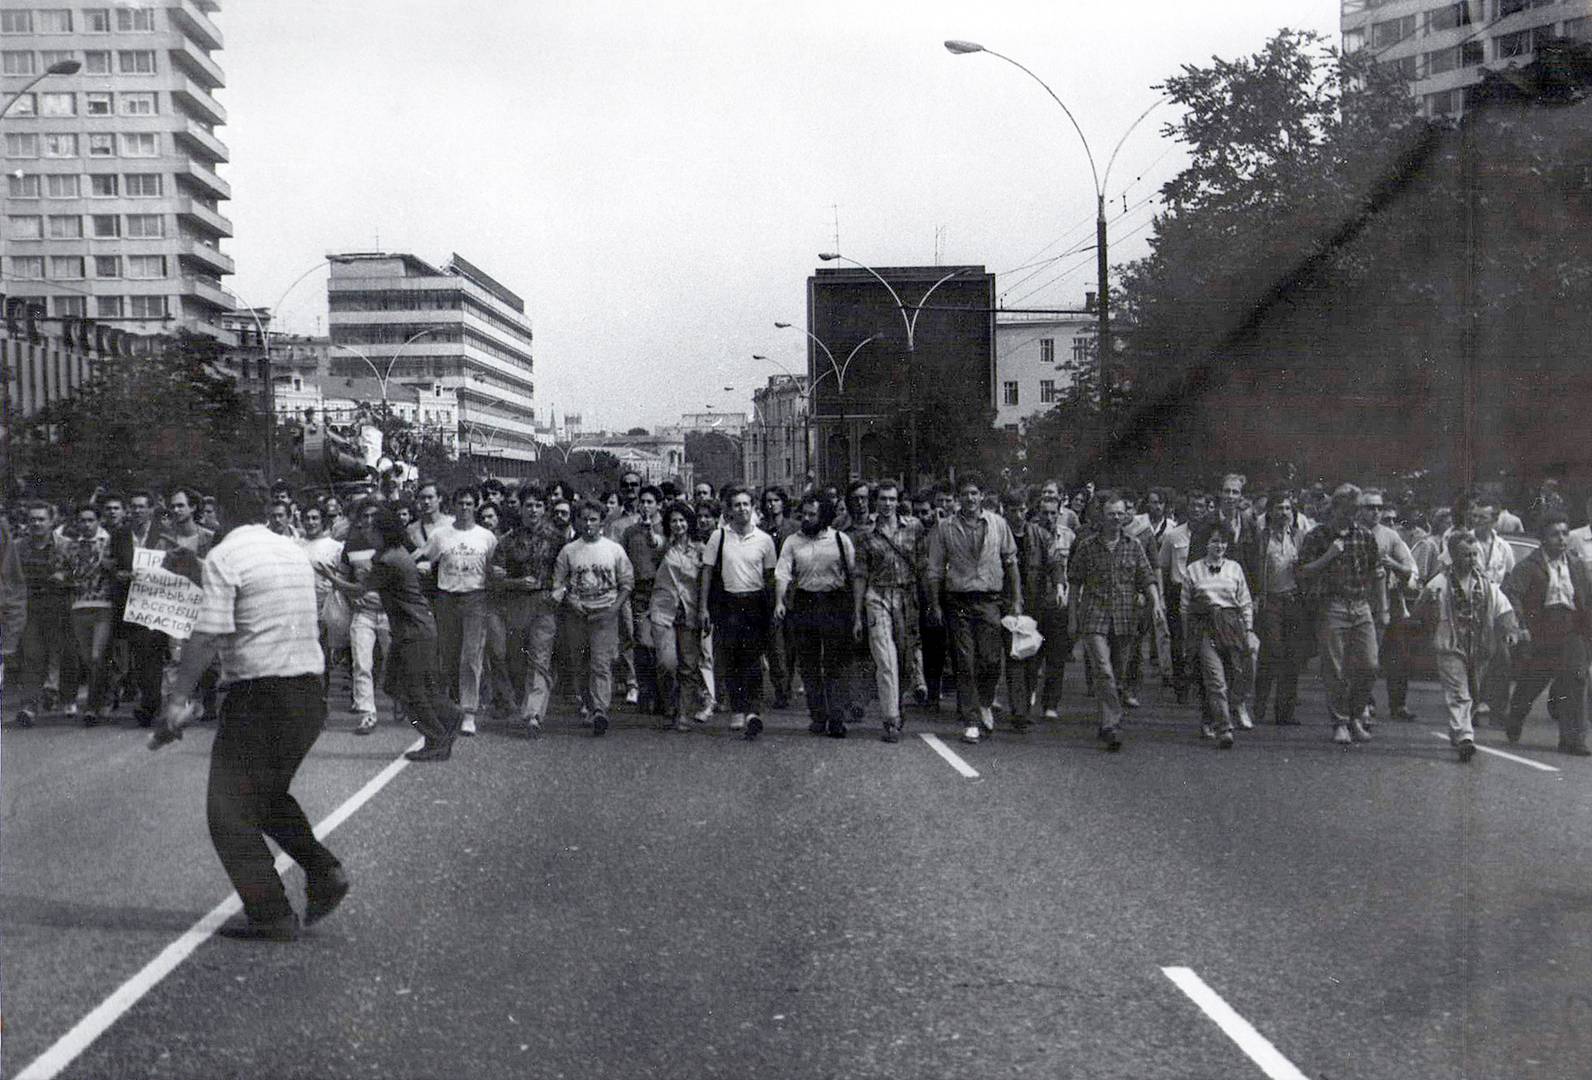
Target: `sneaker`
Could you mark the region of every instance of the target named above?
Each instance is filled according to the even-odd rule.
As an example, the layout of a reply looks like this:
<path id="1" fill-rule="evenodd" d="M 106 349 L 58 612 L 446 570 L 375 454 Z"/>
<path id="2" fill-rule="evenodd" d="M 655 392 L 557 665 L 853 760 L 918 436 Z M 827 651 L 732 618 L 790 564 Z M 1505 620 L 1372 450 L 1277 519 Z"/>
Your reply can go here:
<path id="1" fill-rule="evenodd" d="M 592 718 L 592 733 L 594 737 L 599 737 L 604 735 L 608 729 L 609 725 L 609 720 L 605 713 L 601 711 L 594 711 Z"/>
<path id="2" fill-rule="evenodd" d="M 980 740 L 980 727 L 975 724 L 966 726 L 961 736 L 961 741 L 966 744 L 977 744 Z"/>
<path id="3" fill-rule="evenodd" d="M 900 726 L 897 722 L 886 721 L 883 726 L 881 737 L 882 742 L 894 744 L 900 742 Z"/>
<path id="4" fill-rule="evenodd" d="M 730 731 L 739 732 L 745 729 L 747 722 L 746 714 L 738 713 L 733 714 L 728 726 Z"/>
<path id="5" fill-rule="evenodd" d="M 1052 708 L 1048 708 L 1044 710 L 1043 717 L 1046 720 L 1054 721 L 1060 718 L 1058 709 Z"/>
<path id="6" fill-rule="evenodd" d="M 1237 710 L 1237 725 L 1239 729 L 1248 731 L 1253 729 L 1255 725 L 1250 715 L 1246 705 L 1240 704 Z"/>
<path id="7" fill-rule="evenodd" d="M 15 716 L 14 722 L 17 727 L 28 728 L 32 727 L 35 723 L 36 715 L 35 710 L 28 708 L 19 709 Z"/>
<path id="8" fill-rule="evenodd" d="M 1221 733 L 1217 740 L 1217 744 L 1220 749 L 1230 749 L 1234 746 L 1235 740 L 1234 734 L 1230 729 Z"/>
<path id="9" fill-rule="evenodd" d="M 626 690 L 625 703 L 629 705 L 637 705 L 639 702 L 639 689 L 636 687 L 632 687 Z"/>
<path id="10" fill-rule="evenodd" d="M 1352 739 L 1357 742 L 1369 742 L 1372 737 L 1370 732 L 1366 727 L 1362 721 L 1351 721 L 1349 727 Z"/>
<path id="11" fill-rule="evenodd" d="M 532 738 L 538 738 L 542 733 L 542 722 L 540 717 L 532 716 L 525 719 L 524 724 L 524 730 L 527 737 Z"/>
<path id="12" fill-rule="evenodd" d="M 763 729 L 763 724 L 760 716 L 756 713 L 749 713 L 746 718 L 744 738 L 748 741 L 755 740 Z"/>
<path id="13" fill-rule="evenodd" d="M 1349 745 L 1353 742 L 1348 724 L 1339 724 L 1334 727 L 1333 741 L 1337 744 L 1342 745 Z"/>
<path id="14" fill-rule="evenodd" d="M 477 726 L 475 717 L 471 715 L 466 715 L 462 721 L 459 733 L 465 736 L 473 736 L 477 734 Z"/>
<path id="15" fill-rule="evenodd" d="M 1473 717 L 1478 720 L 1483 720 L 1491 716 L 1491 712 L 1490 705 L 1484 702 L 1477 702 L 1473 709 Z"/>
<path id="16" fill-rule="evenodd" d="M 980 709 L 979 719 L 979 723 L 983 730 L 984 734 L 988 735 L 993 734 L 995 727 L 995 722 L 993 709 Z"/>
<path id="17" fill-rule="evenodd" d="M 349 878 L 341 866 L 335 866 L 325 874 L 306 881 L 306 904 L 303 920 L 304 926 L 312 925 L 331 914 L 343 900 L 350 888 Z"/>
<path id="18" fill-rule="evenodd" d="M 696 713 L 692 715 L 692 721 L 697 724 L 705 724 L 710 720 L 713 714 L 713 706 L 711 703 L 704 706 Z"/>
<path id="19" fill-rule="evenodd" d="M 1126 709 L 1135 709 L 1140 708 L 1140 703 L 1136 696 L 1132 694 L 1125 694 L 1122 699 L 1122 706 Z"/>
<path id="20" fill-rule="evenodd" d="M 1369 732 L 1375 725 L 1375 711 L 1371 706 L 1367 706 L 1362 711 L 1357 721 L 1360 726 Z"/>
<path id="21" fill-rule="evenodd" d="M 372 733 L 376 730 L 378 722 L 377 716 L 370 714 L 366 714 L 360 718 L 358 724 L 354 730 L 354 734 L 359 735 L 368 735 Z"/>
<path id="22" fill-rule="evenodd" d="M 1468 763 L 1474 756 L 1476 752 L 1476 747 L 1473 739 L 1461 739 L 1457 745 L 1458 758 L 1461 763 Z"/>
<path id="23" fill-rule="evenodd" d="M 68 717 L 74 717 L 78 715 L 78 704 L 74 701 L 65 704 L 61 710 L 62 714 Z"/>
<path id="24" fill-rule="evenodd" d="M 1215 739 L 1215 730 L 1213 725 L 1209 723 L 1201 723 L 1200 728 L 1200 739 Z"/>

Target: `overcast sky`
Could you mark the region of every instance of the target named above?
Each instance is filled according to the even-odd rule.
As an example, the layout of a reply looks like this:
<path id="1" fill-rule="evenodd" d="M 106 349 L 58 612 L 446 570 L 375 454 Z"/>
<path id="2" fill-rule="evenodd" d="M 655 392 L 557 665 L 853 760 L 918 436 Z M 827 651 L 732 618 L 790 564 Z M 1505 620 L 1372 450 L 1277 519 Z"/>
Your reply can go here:
<path id="1" fill-rule="evenodd" d="M 1021 71 L 989 55 L 951 56 L 942 40 L 971 39 L 1022 62 L 1048 83 L 1075 114 L 1102 169 L 1120 135 L 1157 96 L 1151 87 L 1183 64 L 1250 54 L 1283 25 L 1337 35 L 1337 0 L 1045 0 L 1041 2 L 686 2 L 626 0 L 227 0 L 216 20 L 225 33 L 227 127 L 237 293 L 247 304 L 274 305 L 293 279 L 331 251 L 383 249 L 441 262 L 455 250 L 523 296 L 534 327 L 538 413 L 553 405 L 610 428 L 670 422 L 687 410 L 747 410 L 751 388 L 779 368 L 750 358 L 765 353 L 798 370 L 806 363 L 802 335 L 773 328 L 774 320 L 805 323 L 805 283 L 820 251 L 839 251 L 870 265 L 974 263 L 996 270 L 1007 307 L 1078 306 L 1095 273 L 1091 244 L 1094 192 L 1081 144 L 1059 107 Z M 1110 179 L 1113 264 L 1143 253 L 1156 189 L 1180 168 L 1180 149 L 1158 132 L 1171 110 L 1158 110 L 1126 142 Z M 324 268 L 295 288 L 281 305 L 282 329 L 325 331 Z"/>

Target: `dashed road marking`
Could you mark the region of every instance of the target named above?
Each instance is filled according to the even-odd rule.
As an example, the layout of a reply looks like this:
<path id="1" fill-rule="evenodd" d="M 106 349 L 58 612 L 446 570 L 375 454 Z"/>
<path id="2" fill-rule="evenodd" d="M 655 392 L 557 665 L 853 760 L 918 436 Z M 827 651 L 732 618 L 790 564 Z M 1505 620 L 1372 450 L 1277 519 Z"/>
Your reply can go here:
<path id="1" fill-rule="evenodd" d="M 16 1076 L 15 1080 L 51 1080 L 67 1067 L 119 1019 L 242 908 L 241 899 L 234 893 L 203 916 L 198 921 L 119 987 Z M 410 763 L 401 754 L 314 828 L 315 835 L 322 840 L 372 798 Z M 285 851 L 276 857 L 275 866 L 279 874 L 293 863 Z M 417 741 L 405 750 L 418 748 L 424 741 Z"/>
<path id="2" fill-rule="evenodd" d="M 1289 1061 L 1245 1019 L 1234 1010 L 1189 967 L 1162 967 L 1162 972 L 1176 985 L 1272 1080 L 1309 1080 L 1303 1073 Z"/>
<path id="3" fill-rule="evenodd" d="M 1531 767 L 1538 770 L 1553 773 L 1561 771 L 1559 768 L 1528 759 L 1517 755 L 1482 745 L 1479 742 L 1475 744 L 1478 751 Z M 1433 736 L 1450 742 L 1449 734 L 1441 732 L 1432 732 Z"/>
<path id="4" fill-rule="evenodd" d="M 953 751 L 937 736 L 931 733 L 919 733 L 919 737 L 942 758 L 964 777 L 972 779 L 979 778 L 980 774 L 958 755 Z"/>

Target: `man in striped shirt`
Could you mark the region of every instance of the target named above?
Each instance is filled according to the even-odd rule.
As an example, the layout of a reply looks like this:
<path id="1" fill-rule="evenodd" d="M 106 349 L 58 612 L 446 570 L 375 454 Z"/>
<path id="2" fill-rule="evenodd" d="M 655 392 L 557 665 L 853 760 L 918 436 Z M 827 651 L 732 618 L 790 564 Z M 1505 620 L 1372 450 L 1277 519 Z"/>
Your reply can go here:
<path id="1" fill-rule="evenodd" d="M 304 868 L 306 875 L 306 925 L 331 913 L 349 889 L 348 878 L 336 857 L 316 838 L 304 812 L 289 791 L 291 780 L 323 728 L 327 709 L 320 690 L 325 661 L 318 641 L 314 570 L 299 544 L 259 524 L 236 527 L 204 557 L 202 572 L 203 601 L 195 628 L 183 651 L 152 747 L 179 735 L 181 726 L 194 710 L 191 699 L 203 670 L 219 658 L 226 696 L 212 750 L 206 808 L 212 842 L 243 904 L 244 918 L 222 929 L 223 936 L 280 941 L 296 940 L 301 928 L 264 839 L 268 836 Z M 224 521 L 260 521 L 264 513 L 262 494 L 243 481 L 231 498 L 223 498 Z"/>

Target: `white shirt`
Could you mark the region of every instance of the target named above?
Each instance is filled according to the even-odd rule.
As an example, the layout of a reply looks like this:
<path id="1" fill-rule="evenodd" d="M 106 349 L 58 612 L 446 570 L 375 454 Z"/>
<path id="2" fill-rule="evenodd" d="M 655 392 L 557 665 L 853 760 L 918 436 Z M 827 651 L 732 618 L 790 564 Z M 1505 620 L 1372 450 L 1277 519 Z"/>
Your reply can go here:
<path id="1" fill-rule="evenodd" d="M 1545 607 L 1561 606 L 1575 609 L 1574 591 L 1568 566 L 1568 555 L 1561 555 L 1558 559 L 1547 558 L 1548 580 L 1544 603 Z"/>
<path id="2" fill-rule="evenodd" d="M 323 533 L 313 540 L 302 539 L 298 541 L 313 566 L 324 566 L 328 569 L 334 569 L 343 549 L 342 543 Z M 332 587 L 330 582 L 317 574 L 315 581 L 317 604 L 323 604 Z"/>
<path id="3" fill-rule="evenodd" d="M 1494 531 L 1488 541 L 1478 541 L 1478 558 L 1477 565 L 1485 577 L 1493 583 L 1501 586 L 1517 563 L 1511 546 Z M 1444 535 L 1439 563 L 1444 569 L 1453 563 L 1447 547 L 1447 534 Z"/>
<path id="4" fill-rule="evenodd" d="M 1247 628 L 1253 628 L 1253 604 L 1244 572 L 1237 562 L 1224 558 L 1216 570 L 1212 570 L 1205 557 L 1187 563 L 1182 597 L 1183 611 L 1191 612 L 1193 597 L 1202 594 L 1212 608 L 1235 608 L 1243 613 Z"/>
<path id="5" fill-rule="evenodd" d="M 725 592 L 744 595 L 762 590 L 766 572 L 775 569 L 778 559 L 773 540 L 765 531 L 753 526 L 747 535 L 742 535 L 732 526 L 722 526 L 711 535 L 703 555 L 704 566 L 710 569 L 710 582 L 722 555 Z"/>
<path id="6" fill-rule="evenodd" d="M 1168 528 L 1162 537 L 1158 558 L 1162 570 L 1166 573 L 1171 584 L 1181 586 L 1185 579 L 1188 551 L 1191 540 L 1191 530 L 1188 521 Z"/>
<path id="7" fill-rule="evenodd" d="M 486 588 L 487 567 L 497 543 L 497 536 L 484 527 L 477 524 L 464 531 L 450 525 L 434 532 L 425 547 L 416 556 L 417 560 L 429 560 L 434 564 L 439 592 L 464 593 Z"/>
<path id="8" fill-rule="evenodd" d="M 203 600 L 195 631 L 223 637 L 220 658 L 223 686 L 247 679 L 322 674 L 325 662 L 320 648 L 313 568 L 300 545 L 259 524 L 236 528 L 204 558 L 202 578 Z"/>
<path id="9" fill-rule="evenodd" d="M 784 542 L 776 567 L 776 582 L 788 586 L 794 583 L 799 590 L 813 592 L 850 589 L 849 571 L 855 567 L 855 551 L 850 537 L 826 527 L 815 536 L 810 537 L 801 532 L 792 533 Z"/>

